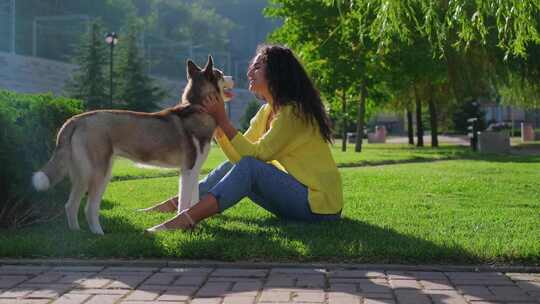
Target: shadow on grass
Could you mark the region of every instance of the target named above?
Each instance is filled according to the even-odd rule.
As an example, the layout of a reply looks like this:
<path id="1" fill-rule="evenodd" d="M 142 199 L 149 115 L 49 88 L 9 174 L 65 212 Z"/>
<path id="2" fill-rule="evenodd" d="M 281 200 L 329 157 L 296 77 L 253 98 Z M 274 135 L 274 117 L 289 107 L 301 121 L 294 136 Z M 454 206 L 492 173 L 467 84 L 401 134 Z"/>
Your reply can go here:
<path id="1" fill-rule="evenodd" d="M 195 238 L 180 245 L 181 251 L 189 254 L 189 258 L 197 258 L 197 250 L 204 248 L 213 248 L 217 251 L 204 257 L 221 260 L 286 261 L 334 262 L 339 263 L 347 262 L 364 263 L 396 263 L 400 264 L 421 263 L 435 263 L 439 264 L 454 263 L 472 263 L 485 262 L 456 245 L 441 246 L 419 238 L 402 234 L 390 228 L 379 227 L 356 220 L 348 218 L 335 222 L 307 223 L 281 220 L 274 217 L 258 219 L 252 219 L 226 214 L 222 214 L 214 221 L 201 224 L 201 232 L 213 236 L 208 239 Z M 251 227 L 251 231 L 246 231 L 243 226 Z"/>
<path id="2" fill-rule="evenodd" d="M 395 165 L 399 164 L 422 163 L 427 163 L 445 161 L 451 160 L 466 159 L 461 157 L 447 157 L 437 158 L 417 157 L 413 157 L 413 158 L 397 160 L 372 160 L 374 161 L 367 160 L 363 160 L 355 162 L 341 162 L 337 164 L 338 169 L 339 168 L 368 167 L 376 166 Z"/>

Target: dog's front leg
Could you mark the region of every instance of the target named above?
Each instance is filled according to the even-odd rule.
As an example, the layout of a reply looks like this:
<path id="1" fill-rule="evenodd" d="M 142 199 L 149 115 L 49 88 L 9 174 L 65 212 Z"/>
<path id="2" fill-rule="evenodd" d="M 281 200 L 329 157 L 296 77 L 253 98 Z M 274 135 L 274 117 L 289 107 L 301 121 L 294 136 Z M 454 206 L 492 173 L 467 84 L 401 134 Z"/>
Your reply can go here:
<path id="1" fill-rule="evenodd" d="M 198 148 L 197 151 L 197 156 L 193 170 L 193 178 L 195 182 L 195 184 L 191 201 L 191 205 L 190 207 L 194 206 L 200 199 L 200 196 L 198 182 L 200 174 L 202 167 L 208 156 L 211 145 L 209 142 L 205 144 L 203 143 L 202 153 Z"/>
<path id="2" fill-rule="evenodd" d="M 186 170 L 182 170 L 182 177 L 180 183 L 180 192 L 179 197 L 178 212 L 180 212 L 191 207 L 196 204 L 199 200 L 199 188 L 198 181 L 201 169 L 203 164 L 207 158 L 209 153 L 210 147 L 210 143 L 202 143 L 197 139 L 193 137 L 193 142 L 195 146 L 196 153 L 196 157 L 195 162 L 192 169 Z M 201 143 L 203 146 L 201 150 Z"/>
<path id="3" fill-rule="evenodd" d="M 194 184 L 192 196 L 191 200 L 190 207 L 192 207 L 200 200 L 199 185 L 198 186 L 199 181 L 200 169 L 199 167 L 198 170 L 194 170 L 193 174 Z"/>
<path id="4" fill-rule="evenodd" d="M 193 190 L 196 185 L 197 179 L 193 173 L 193 169 L 188 170 L 182 170 L 181 173 L 180 185 L 179 186 L 178 213 L 189 208 L 191 204 L 193 194 Z"/>

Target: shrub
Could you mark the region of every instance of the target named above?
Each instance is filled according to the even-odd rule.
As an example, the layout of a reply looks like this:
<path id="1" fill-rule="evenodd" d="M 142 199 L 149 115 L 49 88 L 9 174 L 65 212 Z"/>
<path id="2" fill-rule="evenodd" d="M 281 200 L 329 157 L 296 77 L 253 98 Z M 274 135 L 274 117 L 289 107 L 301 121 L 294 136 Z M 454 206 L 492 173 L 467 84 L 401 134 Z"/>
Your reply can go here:
<path id="1" fill-rule="evenodd" d="M 251 119 L 253 118 L 260 108 L 261 106 L 259 102 L 255 100 L 251 100 L 253 101 L 250 101 L 245 109 L 244 113 L 240 120 L 240 127 L 241 131 L 245 131 L 249 128 Z"/>
<path id="2" fill-rule="evenodd" d="M 83 107 L 81 101 L 59 97 L 55 97 L 51 94 L 41 94 L 37 95 L 25 94 L 19 94 L 7 91 L 0 91 L 0 163 L 4 164 L 0 174 L 0 227 L 17 227 L 28 223 L 39 218 L 43 214 L 36 214 L 32 206 L 37 202 L 37 197 L 31 187 L 30 181 L 32 172 L 44 165 L 50 156 L 55 145 L 55 137 L 56 133 L 66 119 L 81 112 Z"/>

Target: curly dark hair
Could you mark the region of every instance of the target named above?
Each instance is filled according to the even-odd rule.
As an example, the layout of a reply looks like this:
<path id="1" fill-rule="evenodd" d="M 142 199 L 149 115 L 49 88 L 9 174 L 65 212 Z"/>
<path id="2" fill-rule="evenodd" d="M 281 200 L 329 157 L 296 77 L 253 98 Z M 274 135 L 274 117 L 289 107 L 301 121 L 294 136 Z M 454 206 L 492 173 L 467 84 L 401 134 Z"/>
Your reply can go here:
<path id="1" fill-rule="evenodd" d="M 262 62 L 266 64 L 266 76 L 270 93 L 273 99 L 272 105 L 275 111 L 281 106 L 289 104 L 293 104 L 297 105 L 297 115 L 305 121 L 310 123 L 317 122 L 321 135 L 327 143 L 332 141 L 332 135 L 331 124 L 318 91 L 313 84 L 307 73 L 299 61 L 290 49 L 284 46 L 263 44 L 257 47 L 256 55 L 260 54 Z"/>

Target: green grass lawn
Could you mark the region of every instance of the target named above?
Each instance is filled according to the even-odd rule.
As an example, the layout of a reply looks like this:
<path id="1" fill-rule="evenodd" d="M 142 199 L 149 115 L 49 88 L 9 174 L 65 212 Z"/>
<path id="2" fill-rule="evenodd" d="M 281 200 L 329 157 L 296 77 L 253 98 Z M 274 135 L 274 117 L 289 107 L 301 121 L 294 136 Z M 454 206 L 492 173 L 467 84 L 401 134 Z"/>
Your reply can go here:
<path id="1" fill-rule="evenodd" d="M 222 214 L 201 223 L 195 232 L 165 232 L 154 235 L 144 235 L 143 230 L 168 218 L 167 214 L 145 214 L 134 211 L 172 196 L 177 192 L 178 178 L 175 171 L 136 168 L 126 161 L 117 162 L 114 169 L 115 180 L 109 185 L 102 204 L 101 219 L 106 235 L 96 236 L 89 233 L 81 207 L 80 219 L 82 232 L 68 231 L 64 214 L 54 221 L 0 234 L 0 257 L 71 257 L 94 258 L 124 257 L 128 258 L 209 259 L 233 261 L 322 261 L 326 262 L 470 264 L 477 263 L 494 263 L 540 265 L 540 156 L 480 156 L 463 147 L 447 146 L 438 149 L 409 147 L 405 145 L 365 145 L 362 154 L 354 153 L 351 145 L 344 154 L 337 143 L 333 152 L 341 170 L 344 187 L 345 205 L 342 222 L 311 224 L 282 221 L 246 200 Z M 207 172 L 225 158 L 217 148 L 212 151 L 203 171 Z"/>

